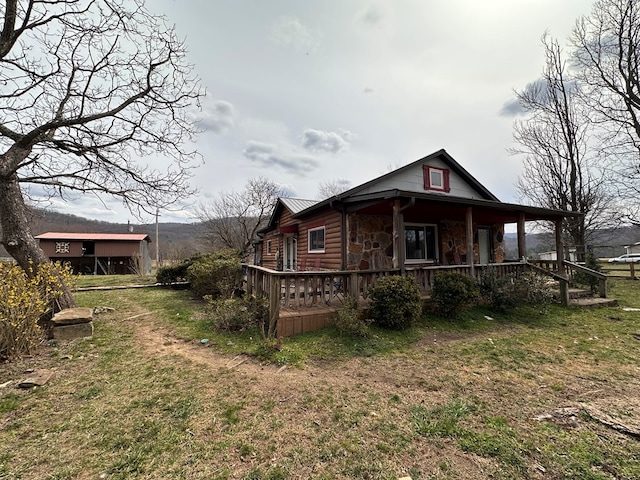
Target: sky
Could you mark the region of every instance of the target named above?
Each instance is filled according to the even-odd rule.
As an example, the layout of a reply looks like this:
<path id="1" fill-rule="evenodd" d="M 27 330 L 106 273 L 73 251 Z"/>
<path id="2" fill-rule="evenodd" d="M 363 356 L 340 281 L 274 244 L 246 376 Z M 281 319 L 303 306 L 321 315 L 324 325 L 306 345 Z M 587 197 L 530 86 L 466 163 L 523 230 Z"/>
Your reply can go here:
<path id="1" fill-rule="evenodd" d="M 317 199 L 319 183 L 339 181 L 350 188 L 443 148 L 502 201 L 520 203 L 515 185 L 521 166 L 521 158 L 511 156 L 514 89 L 521 89 L 539 77 L 544 63 L 540 37 L 547 31 L 564 45 L 577 18 L 590 12 L 590 0 L 398 0 L 376 1 L 354 0 L 149 0 L 148 9 L 165 16 L 188 46 L 188 58 L 206 91 L 199 122 L 201 131 L 195 146 L 205 162 L 194 173 L 192 185 L 200 190 L 187 207 L 161 211 L 161 221 L 194 222 L 194 206 L 210 202 L 223 192 L 241 191 L 248 179 L 262 176 L 280 184 L 290 197 Z M 55 209 L 99 220 L 121 222 L 134 218 L 116 202 L 103 203 L 83 197 Z"/>

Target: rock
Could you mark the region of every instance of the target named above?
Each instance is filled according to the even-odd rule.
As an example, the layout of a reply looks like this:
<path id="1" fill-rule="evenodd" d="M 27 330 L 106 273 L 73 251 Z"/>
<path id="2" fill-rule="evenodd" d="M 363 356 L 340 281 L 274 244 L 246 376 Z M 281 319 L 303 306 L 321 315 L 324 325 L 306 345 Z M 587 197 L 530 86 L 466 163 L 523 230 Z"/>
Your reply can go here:
<path id="1" fill-rule="evenodd" d="M 51 378 L 53 374 L 50 370 L 41 370 L 36 372 L 31 375 L 18 383 L 18 387 L 26 389 L 45 385 Z"/>
<path id="2" fill-rule="evenodd" d="M 93 333 L 93 312 L 91 308 L 70 308 L 61 311 L 55 314 L 52 320 L 53 325 L 52 334 L 53 338 L 57 340 L 72 340 L 78 338 L 92 337 Z"/>
<path id="3" fill-rule="evenodd" d="M 78 338 L 92 337 L 93 333 L 93 326 L 92 321 L 88 323 L 73 324 L 56 326 L 53 329 L 53 338 L 57 340 L 72 340 Z"/>
<path id="4" fill-rule="evenodd" d="M 89 323 L 93 320 L 92 308 L 70 308 L 61 311 L 55 314 L 52 320 L 54 326 L 74 324 Z"/>

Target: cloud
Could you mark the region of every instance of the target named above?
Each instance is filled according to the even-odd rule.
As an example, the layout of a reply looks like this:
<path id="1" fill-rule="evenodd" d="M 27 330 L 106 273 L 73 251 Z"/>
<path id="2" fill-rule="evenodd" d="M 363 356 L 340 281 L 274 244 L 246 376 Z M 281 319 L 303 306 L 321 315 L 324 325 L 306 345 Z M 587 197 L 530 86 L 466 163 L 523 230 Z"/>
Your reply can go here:
<path id="1" fill-rule="evenodd" d="M 199 114 L 195 115 L 194 120 L 200 129 L 218 134 L 221 134 L 232 128 L 234 125 L 235 110 L 233 105 L 225 101 L 219 100 L 211 103 L 203 108 Z"/>
<path id="2" fill-rule="evenodd" d="M 378 6 L 374 5 L 370 5 L 367 9 L 362 12 L 360 16 L 360 20 L 365 24 L 369 25 L 374 26 L 379 24 L 383 18 L 383 14 Z"/>
<path id="3" fill-rule="evenodd" d="M 304 148 L 311 151 L 337 153 L 349 146 L 349 139 L 353 138 L 355 135 L 348 131 L 342 131 L 339 133 L 312 129 L 308 129 L 303 132 L 302 139 L 302 144 Z"/>
<path id="4" fill-rule="evenodd" d="M 298 19 L 294 17 L 282 17 L 271 27 L 271 37 L 277 44 L 294 49 L 298 51 L 314 51 L 319 47 L 321 40 L 322 34 L 313 30 L 305 25 Z"/>
<path id="5" fill-rule="evenodd" d="M 314 170 L 319 167 L 320 163 L 312 157 L 307 155 L 293 154 L 286 154 L 280 153 L 275 145 L 252 140 L 247 142 L 247 146 L 243 152 L 244 156 L 253 162 L 257 163 L 262 166 L 269 168 L 276 166 L 281 168 L 287 172 L 300 177 L 306 176 L 309 171 Z"/>
<path id="6" fill-rule="evenodd" d="M 499 112 L 500 116 L 513 117 L 525 114 L 525 112 L 520 104 L 517 99 L 511 99 L 504 103 L 502 107 Z"/>

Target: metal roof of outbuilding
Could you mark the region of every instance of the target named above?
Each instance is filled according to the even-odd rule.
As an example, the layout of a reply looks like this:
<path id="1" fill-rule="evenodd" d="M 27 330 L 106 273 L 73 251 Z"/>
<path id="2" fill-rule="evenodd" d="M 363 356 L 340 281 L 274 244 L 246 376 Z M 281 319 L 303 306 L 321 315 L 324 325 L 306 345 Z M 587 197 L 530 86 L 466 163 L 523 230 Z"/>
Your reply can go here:
<path id="1" fill-rule="evenodd" d="M 47 232 L 33 237 L 37 239 L 58 240 L 83 240 L 96 241 L 100 240 L 107 241 L 140 241 L 144 240 L 151 241 L 148 234 L 140 233 L 126 233 L 122 234 L 102 233 L 86 233 L 64 232 Z"/>

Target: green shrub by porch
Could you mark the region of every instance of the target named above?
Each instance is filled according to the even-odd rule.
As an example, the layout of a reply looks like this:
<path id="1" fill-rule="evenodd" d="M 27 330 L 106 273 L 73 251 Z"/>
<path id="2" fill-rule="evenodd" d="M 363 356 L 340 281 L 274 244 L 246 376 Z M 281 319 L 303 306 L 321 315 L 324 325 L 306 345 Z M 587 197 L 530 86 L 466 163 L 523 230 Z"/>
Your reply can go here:
<path id="1" fill-rule="evenodd" d="M 431 297 L 436 307 L 438 314 L 444 317 L 453 318 L 458 316 L 465 307 L 479 299 L 479 288 L 475 279 L 469 276 L 460 273 L 452 272 L 438 272 L 435 274 Z"/>
<path id="2" fill-rule="evenodd" d="M 227 299 L 232 297 L 242 286 L 242 269 L 241 260 L 237 251 L 229 249 L 223 249 L 218 251 L 198 257 L 187 270 L 187 277 L 191 284 L 191 289 L 194 294 L 199 297 L 203 297 L 209 294 L 213 299 L 220 298 Z"/>
<path id="3" fill-rule="evenodd" d="M 375 323 L 384 327 L 399 329 L 408 328 L 420 318 L 422 311 L 422 304 L 419 287 L 413 278 L 401 276 L 388 276 L 378 279 L 369 291 L 371 300 L 370 307 L 370 313 Z"/>

